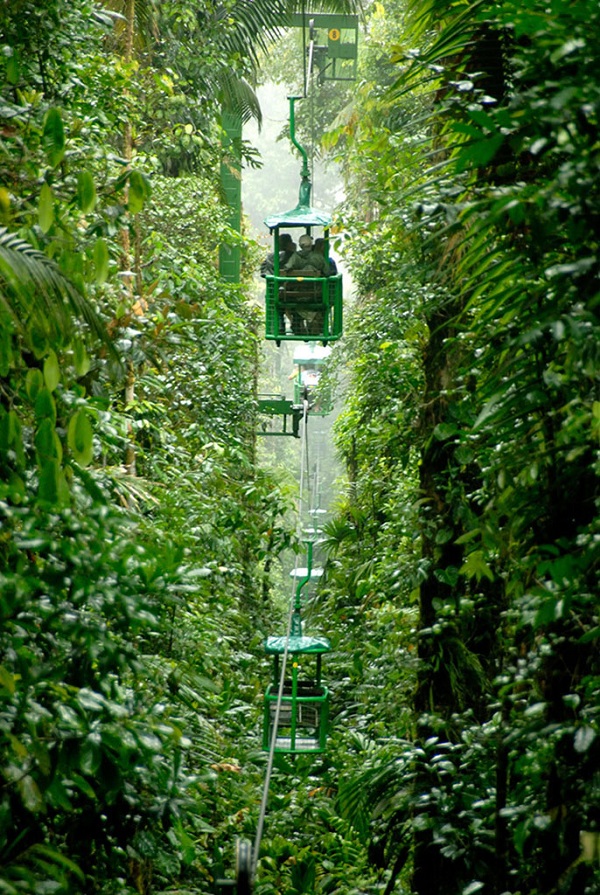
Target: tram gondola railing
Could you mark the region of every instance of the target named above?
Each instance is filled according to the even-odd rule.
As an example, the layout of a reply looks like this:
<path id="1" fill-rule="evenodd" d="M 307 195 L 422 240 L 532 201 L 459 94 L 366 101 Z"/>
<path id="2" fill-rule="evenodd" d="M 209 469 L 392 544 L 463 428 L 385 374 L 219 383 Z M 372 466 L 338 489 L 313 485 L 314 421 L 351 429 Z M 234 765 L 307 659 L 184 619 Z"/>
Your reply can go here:
<path id="1" fill-rule="evenodd" d="M 341 273 L 328 277 L 321 277 L 304 274 L 293 276 L 266 275 L 266 296 L 265 335 L 266 339 L 285 340 L 320 341 L 327 342 L 339 339 L 343 330 L 342 307 L 343 286 Z"/>
<path id="2" fill-rule="evenodd" d="M 320 752 L 325 751 L 329 719 L 329 690 L 323 685 L 312 685 L 300 684 L 294 694 L 293 681 L 286 681 L 279 710 L 275 740 L 275 751 L 289 753 Z M 263 747 L 266 751 L 270 745 L 277 713 L 278 688 L 274 685 L 270 685 L 265 695 L 265 701 L 263 733 Z"/>

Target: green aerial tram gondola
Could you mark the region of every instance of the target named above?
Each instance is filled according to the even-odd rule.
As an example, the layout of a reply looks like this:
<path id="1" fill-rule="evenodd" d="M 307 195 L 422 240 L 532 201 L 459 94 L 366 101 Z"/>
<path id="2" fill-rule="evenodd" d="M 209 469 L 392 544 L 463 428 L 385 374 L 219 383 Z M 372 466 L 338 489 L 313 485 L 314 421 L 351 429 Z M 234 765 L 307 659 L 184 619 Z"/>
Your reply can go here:
<path id="1" fill-rule="evenodd" d="M 312 542 L 308 541 L 307 567 L 296 585 L 295 600 L 288 636 L 268 636 L 264 644 L 266 654 L 273 657 L 272 680 L 265 693 L 264 704 L 263 747 L 265 751 L 294 754 L 319 753 L 325 751 L 329 720 L 329 692 L 322 680 L 322 655 L 331 650 L 330 640 L 323 636 L 307 636 L 303 634 L 301 614 L 301 589 L 312 579 Z M 287 673 L 288 655 L 291 660 L 291 673 Z"/>
<path id="2" fill-rule="evenodd" d="M 306 150 L 295 140 L 294 101 L 300 97 L 290 97 L 290 138 L 302 155 L 303 163 L 298 205 L 294 209 L 270 216 L 263 221 L 273 235 L 273 271 L 266 274 L 265 323 L 265 338 L 278 344 L 282 341 L 321 341 L 324 345 L 341 337 L 343 328 L 342 311 L 343 284 L 341 274 L 331 272 L 329 253 L 331 218 L 329 214 L 310 205 L 311 185 Z M 284 231 L 294 237 L 299 230 L 296 242 L 299 247 L 303 239 L 311 242 L 322 233 L 322 262 L 316 267 L 307 253 L 298 250 L 284 263 L 284 253 L 280 238 Z"/>
<path id="3" fill-rule="evenodd" d="M 332 349 L 313 343 L 309 343 L 295 348 L 293 360 L 296 367 L 294 386 L 294 405 L 301 405 L 306 398 L 311 416 L 325 416 L 331 412 L 333 408 L 330 388 L 319 394 L 319 386 L 321 382 L 321 374 Z"/>

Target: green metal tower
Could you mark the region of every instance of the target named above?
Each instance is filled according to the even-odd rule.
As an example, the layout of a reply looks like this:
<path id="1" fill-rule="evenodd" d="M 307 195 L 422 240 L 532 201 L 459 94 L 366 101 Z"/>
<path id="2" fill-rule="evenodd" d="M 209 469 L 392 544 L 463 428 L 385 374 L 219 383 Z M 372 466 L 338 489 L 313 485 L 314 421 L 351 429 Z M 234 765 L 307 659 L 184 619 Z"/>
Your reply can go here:
<path id="1" fill-rule="evenodd" d="M 223 160 L 221 164 L 221 184 L 229 209 L 228 223 L 232 230 L 240 234 L 241 226 L 241 163 L 239 150 L 242 133 L 242 119 L 239 113 L 224 112 L 222 116 L 222 124 L 224 132 L 223 143 Z M 240 283 L 240 263 L 241 253 L 239 244 L 224 243 L 220 245 L 219 258 L 219 271 L 222 278 L 231 283 Z"/>

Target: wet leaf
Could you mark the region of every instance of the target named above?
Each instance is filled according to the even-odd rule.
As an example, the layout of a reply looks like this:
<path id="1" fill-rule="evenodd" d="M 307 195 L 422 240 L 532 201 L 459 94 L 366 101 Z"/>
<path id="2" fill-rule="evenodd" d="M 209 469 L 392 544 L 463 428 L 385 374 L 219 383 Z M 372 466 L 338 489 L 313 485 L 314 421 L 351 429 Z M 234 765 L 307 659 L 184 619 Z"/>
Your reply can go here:
<path id="1" fill-rule="evenodd" d="M 43 144 L 50 166 L 55 167 L 62 161 L 65 150 L 65 139 L 63 122 L 59 109 L 53 108 L 48 111 L 44 125 L 43 134 Z"/>
<path id="2" fill-rule="evenodd" d="M 85 410 L 79 409 L 70 420 L 68 430 L 68 444 L 75 458 L 80 465 L 85 466 L 89 465 L 93 458 L 93 430 Z"/>
<path id="3" fill-rule="evenodd" d="M 46 182 L 41 187 L 38 209 L 38 223 L 43 233 L 47 233 L 50 229 L 54 221 L 54 201 L 51 187 Z"/>
<path id="4" fill-rule="evenodd" d="M 576 752 L 581 753 L 586 752 L 590 747 L 596 737 L 596 731 L 590 726 L 579 727 L 575 734 L 574 741 L 574 747 Z"/>
<path id="5" fill-rule="evenodd" d="M 106 243 L 103 237 L 99 237 L 96 241 L 94 248 L 95 282 L 98 284 L 104 283 L 108 278 L 109 266 L 109 255 Z"/>
<path id="6" fill-rule="evenodd" d="M 150 185 L 146 176 L 141 172 L 137 170 L 131 170 L 129 177 L 129 188 L 128 207 L 129 211 L 135 214 L 141 211 L 147 198 L 149 198 L 151 191 Z"/>
<path id="7" fill-rule="evenodd" d="M 93 177 L 89 172 L 84 170 L 78 174 L 77 183 L 77 201 L 83 213 L 87 213 L 93 210 L 96 204 L 97 196 Z"/>
<path id="8" fill-rule="evenodd" d="M 38 813 L 45 810 L 45 806 L 43 797 L 38 785 L 30 775 L 26 775 L 18 781 L 18 787 L 24 806 L 33 813 Z"/>

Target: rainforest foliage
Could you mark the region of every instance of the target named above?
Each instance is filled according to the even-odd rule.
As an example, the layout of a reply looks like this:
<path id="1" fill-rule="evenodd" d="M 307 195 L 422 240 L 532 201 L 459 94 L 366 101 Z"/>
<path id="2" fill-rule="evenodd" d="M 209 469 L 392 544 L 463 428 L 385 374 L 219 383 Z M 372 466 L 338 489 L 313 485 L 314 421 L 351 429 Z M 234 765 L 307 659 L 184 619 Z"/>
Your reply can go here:
<path id="1" fill-rule="evenodd" d="M 19 2 L 2 7 L 0 182 L 0 362 L 1 568 L 0 699 L 1 703 L 0 886 L 3 892 L 148 892 L 189 876 L 199 890 L 210 891 L 217 861 L 220 824 L 230 815 L 230 803 L 218 797 L 220 761 L 231 749 L 227 730 L 238 728 L 232 679 L 243 679 L 239 645 L 251 641 L 261 615 L 263 565 L 289 535 L 283 516 L 289 503 L 274 480 L 254 468 L 253 383 L 257 349 L 257 321 L 241 289 L 219 280 L 218 244 L 241 239 L 228 231 L 219 192 L 220 116 L 224 90 L 240 115 L 252 106 L 252 92 L 244 79 L 269 20 L 246 22 L 249 51 L 240 62 L 238 21 L 218 7 L 147 3 Z"/>
<path id="2" fill-rule="evenodd" d="M 417 895 L 595 895 L 600 889 L 600 797 L 598 555 L 600 115 L 600 12 L 595 3 L 561 0 L 387 0 L 363 5 L 358 82 L 350 90 L 328 87 L 313 107 L 322 155 L 337 159 L 346 186 L 336 247 L 356 286 L 346 334 L 327 375 L 344 404 L 334 431 L 348 481 L 325 531 L 326 569 L 308 619 L 335 647 L 326 669 L 332 695 L 332 732 L 324 757 L 276 762 L 256 881 L 257 894 L 413 892 Z M 261 639 L 281 622 L 279 553 L 296 541 L 290 473 L 257 463 L 255 394 L 262 324 L 248 298 L 258 257 L 251 240 L 230 230 L 220 190 L 222 112 L 261 117 L 252 86 L 262 56 L 293 4 L 261 0 L 226 2 L 15 0 L 0 9 L 0 890 L 7 895 L 50 893 L 218 893 L 217 877 L 231 873 L 235 837 L 254 838 L 265 768 L 259 733 L 264 674 Z M 241 245 L 243 285 L 229 285 L 218 276 L 221 243 Z M 256 164 L 256 150 L 243 140 L 238 150 L 246 166 Z"/>
<path id="3" fill-rule="evenodd" d="M 598 891 L 599 758 L 598 539 L 599 336 L 598 47 L 591 35 L 600 23 L 594 3 L 451 2 L 375 3 L 362 56 L 363 80 L 330 142 L 344 166 L 348 195 L 346 243 L 359 293 L 344 350 L 352 375 L 336 438 L 349 468 L 350 486 L 341 517 L 330 530 L 339 564 L 331 599 L 344 590 L 358 626 L 387 637 L 391 606 L 418 609 L 417 664 L 412 692 L 402 697 L 389 686 L 407 664 L 401 650 L 380 672 L 387 715 L 384 731 L 400 738 L 395 748 L 381 736 L 381 708 L 366 727 L 373 746 L 364 769 L 341 784 L 340 808 L 368 840 L 373 860 L 389 872 L 389 892 L 400 875 L 415 893 L 590 893 Z M 360 667 L 356 682 L 369 682 L 371 669 Z M 404 705 L 415 709 L 408 725 Z"/>

